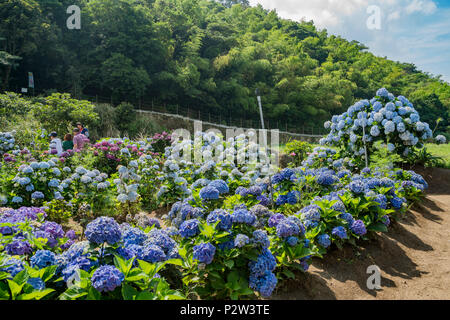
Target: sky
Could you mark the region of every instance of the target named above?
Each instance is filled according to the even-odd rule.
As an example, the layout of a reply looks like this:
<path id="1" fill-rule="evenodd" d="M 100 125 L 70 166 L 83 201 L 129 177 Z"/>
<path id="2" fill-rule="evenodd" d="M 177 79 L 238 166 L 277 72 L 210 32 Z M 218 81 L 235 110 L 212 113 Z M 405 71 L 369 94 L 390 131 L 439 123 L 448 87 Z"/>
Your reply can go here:
<path id="1" fill-rule="evenodd" d="M 281 17 L 297 21 L 304 20 L 308 21 L 313 20 L 318 29 L 327 29 L 328 33 L 338 35 L 350 41 L 355 40 L 365 44 L 371 52 L 378 56 L 385 57 L 391 60 L 415 64 L 419 70 L 435 75 L 441 75 L 443 80 L 450 82 L 450 0 L 250 0 L 251 5 L 261 4 L 265 9 L 274 9 Z"/>

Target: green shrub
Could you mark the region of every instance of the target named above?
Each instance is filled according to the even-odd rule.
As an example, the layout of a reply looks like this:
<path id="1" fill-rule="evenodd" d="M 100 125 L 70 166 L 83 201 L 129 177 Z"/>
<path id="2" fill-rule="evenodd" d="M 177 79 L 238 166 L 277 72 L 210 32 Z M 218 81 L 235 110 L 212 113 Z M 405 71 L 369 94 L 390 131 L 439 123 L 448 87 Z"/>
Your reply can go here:
<path id="1" fill-rule="evenodd" d="M 132 104 L 125 102 L 120 103 L 115 109 L 114 116 L 114 122 L 116 126 L 116 127 L 120 132 L 122 134 L 126 131 L 128 131 L 130 123 L 132 123 L 136 118 L 136 114 L 134 110 L 134 106 Z"/>
<path id="2" fill-rule="evenodd" d="M 33 108 L 33 103 L 30 99 L 24 98 L 19 94 L 12 92 L 5 92 L 4 94 L 0 94 L 0 117 L 5 118 L 15 115 L 24 115 L 28 112 Z"/>
<path id="3" fill-rule="evenodd" d="M 94 124 L 99 120 L 99 116 L 95 111 L 95 105 L 86 100 L 71 99 L 70 94 L 64 93 L 56 93 L 43 99 L 43 104 L 36 104 L 33 110 L 33 112 L 37 119 L 41 122 L 43 127 L 50 131 L 56 131 L 62 136 L 69 131 L 70 132 L 78 121 L 82 123 L 85 126 L 89 126 Z"/>
<path id="4" fill-rule="evenodd" d="M 294 140 L 287 143 L 285 149 L 287 154 L 288 154 L 293 158 L 292 165 L 292 166 L 297 167 L 301 165 L 302 161 L 306 159 L 308 153 L 312 152 L 312 145 L 307 142 L 298 140 Z"/>

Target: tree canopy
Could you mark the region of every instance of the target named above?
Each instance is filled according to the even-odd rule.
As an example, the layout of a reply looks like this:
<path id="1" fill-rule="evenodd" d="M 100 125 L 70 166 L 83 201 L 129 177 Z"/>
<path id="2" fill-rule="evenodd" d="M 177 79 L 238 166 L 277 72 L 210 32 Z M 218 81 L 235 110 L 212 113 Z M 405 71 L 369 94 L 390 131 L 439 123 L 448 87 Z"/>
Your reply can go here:
<path id="1" fill-rule="evenodd" d="M 397 62 L 373 55 L 364 44 L 328 34 L 326 30 L 318 30 L 311 21 L 296 22 L 280 18 L 275 11 L 266 10 L 261 6 L 251 7 L 247 0 L 69 0 L 11 0 L 0 3 L 0 38 L 0 56 L 3 90 L 18 90 L 27 84 L 26 72 L 34 72 L 37 92 L 70 92 L 73 96 L 94 95 L 109 97 L 118 104 L 124 100 L 136 104 L 138 100 L 149 101 L 162 105 L 178 105 L 201 111 L 257 119 L 258 110 L 254 94 L 256 87 L 262 92 L 265 117 L 271 121 L 289 121 L 291 125 L 320 124 L 333 114 L 340 113 L 357 99 L 371 98 L 378 88 L 385 87 L 394 94 L 408 96 L 432 127 L 438 117 L 443 119 L 439 130 L 444 133 L 449 125 L 450 86 L 438 77 L 419 71 L 414 65 Z M 81 30 L 68 29 L 66 8 L 74 3 L 81 8 Z"/>

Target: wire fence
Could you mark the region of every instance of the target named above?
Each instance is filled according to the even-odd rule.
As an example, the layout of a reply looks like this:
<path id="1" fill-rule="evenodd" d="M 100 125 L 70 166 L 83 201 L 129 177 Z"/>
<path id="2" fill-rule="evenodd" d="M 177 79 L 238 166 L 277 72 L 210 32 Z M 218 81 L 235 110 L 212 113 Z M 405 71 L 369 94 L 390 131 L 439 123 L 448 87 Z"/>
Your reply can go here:
<path id="1" fill-rule="evenodd" d="M 261 129 L 261 120 L 253 118 L 248 119 L 240 117 L 233 117 L 232 115 L 216 114 L 178 105 L 158 105 L 151 101 L 139 101 L 135 107 L 138 112 L 146 112 L 168 116 L 177 116 L 185 119 L 191 121 L 199 120 L 208 124 L 226 128 L 246 128 Z M 298 125 L 293 124 L 292 121 L 285 120 L 285 121 L 265 119 L 264 124 L 267 130 L 277 129 L 282 133 L 290 135 L 294 137 L 310 137 L 319 138 L 328 133 L 321 125 L 320 127 L 313 124 L 309 125 L 302 124 Z M 83 95 L 81 98 L 97 103 L 106 103 L 113 104 L 112 98 L 96 96 Z"/>

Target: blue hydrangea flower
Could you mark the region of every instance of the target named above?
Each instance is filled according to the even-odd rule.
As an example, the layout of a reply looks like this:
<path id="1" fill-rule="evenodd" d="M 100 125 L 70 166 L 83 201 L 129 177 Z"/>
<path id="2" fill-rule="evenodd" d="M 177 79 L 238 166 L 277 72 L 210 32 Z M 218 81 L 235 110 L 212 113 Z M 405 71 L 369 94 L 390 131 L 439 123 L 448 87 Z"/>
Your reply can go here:
<path id="1" fill-rule="evenodd" d="M 39 191 L 36 191 L 32 193 L 31 196 L 32 199 L 43 199 L 45 197 L 43 193 Z"/>
<path id="2" fill-rule="evenodd" d="M 390 224 L 390 219 L 388 215 L 385 215 L 381 217 L 381 221 L 385 226 L 389 226 Z"/>
<path id="3" fill-rule="evenodd" d="M 377 96 L 385 98 L 388 98 L 389 93 L 387 89 L 385 88 L 379 88 L 381 89 L 377 90 L 376 95 Z"/>
<path id="4" fill-rule="evenodd" d="M 45 284 L 43 280 L 39 277 L 35 277 L 33 278 L 29 278 L 27 281 L 27 283 L 31 285 L 35 290 L 41 290 L 45 289 Z"/>
<path id="5" fill-rule="evenodd" d="M 15 258 L 10 258 L 5 261 L 4 261 L 2 266 L 0 266 L 0 270 L 3 271 L 10 273 L 12 278 L 14 277 L 20 272 L 25 269 L 25 268 L 22 261 Z"/>
<path id="6" fill-rule="evenodd" d="M 323 173 L 318 176 L 316 176 L 316 181 L 321 185 L 327 186 L 332 185 L 335 181 L 333 175 L 327 173 Z"/>
<path id="7" fill-rule="evenodd" d="M 200 232 L 199 225 L 199 221 L 196 219 L 192 219 L 185 221 L 181 224 L 179 229 L 180 233 L 180 235 L 184 238 L 188 238 L 192 237 L 196 235 Z"/>
<path id="8" fill-rule="evenodd" d="M 317 237 L 318 244 L 325 248 L 329 247 L 331 245 L 331 241 L 329 235 L 327 234 L 322 234 Z"/>
<path id="9" fill-rule="evenodd" d="M 176 243 L 170 236 L 168 229 L 162 230 L 156 229 L 154 229 L 149 232 L 148 239 L 144 244 L 152 244 L 156 245 L 162 249 L 166 254 L 171 251 L 176 247 Z"/>
<path id="10" fill-rule="evenodd" d="M 102 244 L 106 242 L 111 245 L 112 245 L 120 241 L 122 236 L 119 224 L 111 217 L 99 217 L 93 221 L 88 224 L 85 231 L 85 236 L 90 242 L 98 244 Z"/>
<path id="11" fill-rule="evenodd" d="M 361 180 L 355 180 L 351 182 L 350 183 L 348 186 L 351 191 L 357 194 L 359 194 L 363 192 L 365 188 L 364 182 Z"/>
<path id="12" fill-rule="evenodd" d="M 252 213 L 249 211 L 245 209 L 238 209 L 233 212 L 231 216 L 232 218 L 232 222 L 235 223 L 239 224 L 240 223 L 244 224 L 253 225 L 256 221 L 256 216 Z"/>
<path id="13" fill-rule="evenodd" d="M 219 199 L 220 192 L 215 187 L 211 186 L 208 185 L 200 190 L 199 195 L 202 200 L 214 200 Z"/>
<path id="14" fill-rule="evenodd" d="M 208 186 L 216 188 L 218 190 L 220 194 L 228 193 L 229 192 L 229 188 L 226 182 L 222 180 L 218 179 L 219 180 L 215 180 L 209 183 Z"/>
<path id="15" fill-rule="evenodd" d="M 266 271 L 273 271 L 276 267 L 276 260 L 272 253 L 267 249 L 263 249 L 262 253 L 259 255 L 256 261 L 250 261 L 249 264 L 250 271 L 253 275 L 258 276 L 262 276 L 264 275 Z"/>
<path id="16" fill-rule="evenodd" d="M 123 232 L 122 238 L 124 242 L 125 246 L 132 244 L 142 245 L 145 240 L 147 239 L 147 236 L 141 229 L 132 227 L 127 229 Z"/>
<path id="17" fill-rule="evenodd" d="M 293 221 L 288 219 L 283 219 L 285 220 L 280 221 L 276 228 L 277 234 L 278 237 L 282 238 L 286 238 L 286 237 L 298 235 L 300 232 L 299 226 Z"/>
<path id="18" fill-rule="evenodd" d="M 166 260 L 166 255 L 163 250 L 159 247 L 153 244 L 150 244 L 143 247 L 139 258 L 142 260 L 152 263 L 161 262 L 165 260 Z"/>
<path id="19" fill-rule="evenodd" d="M 286 218 L 283 214 L 279 213 L 277 213 L 270 216 L 270 218 L 268 220 L 268 226 L 272 228 L 272 227 L 276 227 L 279 223 L 281 221 L 285 219 Z"/>
<path id="20" fill-rule="evenodd" d="M 213 261 L 216 249 L 211 243 L 202 243 L 193 247 L 193 258 L 201 263 L 209 264 Z"/>
<path id="21" fill-rule="evenodd" d="M 234 242 L 234 246 L 238 248 L 241 248 L 247 244 L 248 244 L 250 240 L 249 237 L 243 234 L 239 234 L 235 237 Z"/>
<path id="22" fill-rule="evenodd" d="M 91 278 L 92 285 L 97 291 L 102 292 L 107 292 L 112 291 L 116 288 L 119 287 L 124 279 L 124 275 L 114 266 L 109 265 L 105 265 L 98 268 L 93 274 Z"/>
<path id="23" fill-rule="evenodd" d="M 52 252 L 48 250 L 37 250 L 35 254 L 31 257 L 30 261 L 31 267 L 41 269 L 52 265 L 56 265 L 56 255 Z"/>
<path id="24" fill-rule="evenodd" d="M 340 213 L 339 218 L 340 218 L 346 221 L 350 226 L 352 225 L 354 221 L 353 216 L 349 213 L 346 212 L 341 214 Z"/>
<path id="25" fill-rule="evenodd" d="M 393 197 L 391 200 L 391 202 L 392 206 L 396 209 L 400 209 L 402 206 L 403 202 L 401 198 L 397 197 Z"/>
<path id="26" fill-rule="evenodd" d="M 217 222 L 218 221 L 220 221 L 217 226 L 220 230 L 222 230 L 227 231 L 231 229 L 232 225 L 232 216 L 229 214 L 224 210 L 220 209 L 217 209 L 213 211 L 208 215 L 206 220 L 208 224 L 213 224 Z"/>
<path id="27" fill-rule="evenodd" d="M 298 241 L 299 243 L 299 239 L 297 237 L 291 236 L 286 239 L 286 243 L 290 246 L 294 246 L 297 245 Z"/>
<path id="28" fill-rule="evenodd" d="M 261 276 L 257 276 L 253 274 L 250 275 L 249 282 L 249 287 L 258 292 L 264 297 L 270 297 L 277 284 L 277 280 L 276 275 L 269 271 L 267 271 Z"/>
<path id="29" fill-rule="evenodd" d="M 342 239 L 347 239 L 347 234 L 346 229 L 342 226 L 337 226 L 332 229 L 332 233 L 333 235 L 338 237 Z"/>
<path id="30" fill-rule="evenodd" d="M 65 234 L 61 225 L 55 222 L 50 221 L 46 221 L 41 225 L 40 229 L 48 234 L 53 238 L 56 239 L 64 237 Z"/>
<path id="31" fill-rule="evenodd" d="M 254 243 L 262 246 L 262 248 L 268 248 L 270 245 L 270 241 L 268 237 L 267 232 L 264 230 L 255 230 L 252 235 L 252 240 L 251 238 L 252 243 Z"/>

